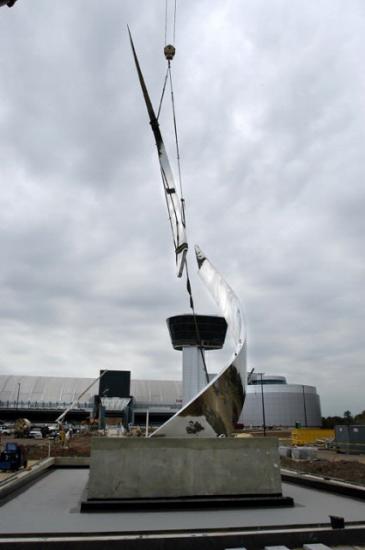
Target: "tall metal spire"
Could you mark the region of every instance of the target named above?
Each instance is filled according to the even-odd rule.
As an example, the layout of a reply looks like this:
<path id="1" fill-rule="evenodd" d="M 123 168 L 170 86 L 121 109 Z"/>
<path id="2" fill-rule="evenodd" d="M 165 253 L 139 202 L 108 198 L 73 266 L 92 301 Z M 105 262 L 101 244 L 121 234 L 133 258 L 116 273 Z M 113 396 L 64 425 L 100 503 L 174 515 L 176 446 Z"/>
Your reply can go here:
<path id="1" fill-rule="evenodd" d="M 130 30 L 128 26 L 129 36 L 134 59 L 150 122 L 153 133 L 155 138 L 160 166 L 163 185 L 168 213 L 171 226 L 176 258 L 177 276 L 181 277 L 184 269 L 188 247 L 184 215 L 182 209 L 181 201 L 166 151 L 157 119 L 146 86 L 134 46 Z"/>

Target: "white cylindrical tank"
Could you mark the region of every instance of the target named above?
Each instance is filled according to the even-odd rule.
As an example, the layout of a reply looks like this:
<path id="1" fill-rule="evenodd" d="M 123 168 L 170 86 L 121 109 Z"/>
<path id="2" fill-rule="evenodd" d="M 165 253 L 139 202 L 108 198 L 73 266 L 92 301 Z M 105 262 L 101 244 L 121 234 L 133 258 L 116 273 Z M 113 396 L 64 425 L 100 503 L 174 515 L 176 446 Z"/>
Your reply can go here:
<path id="1" fill-rule="evenodd" d="M 263 426 L 263 404 L 265 412 L 265 422 L 266 426 L 295 426 L 297 422 L 303 427 L 317 427 L 321 425 L 321 413 L 320 400 L 315 387 L 306 385 L 288 384 L 277 381 L 270 383 L 270 380 L 264 378 L 263 385 L 257 382 L 248 385 L 246 389 L 246 398 L 242 413 L 239 421 L 246 426 Z"/>

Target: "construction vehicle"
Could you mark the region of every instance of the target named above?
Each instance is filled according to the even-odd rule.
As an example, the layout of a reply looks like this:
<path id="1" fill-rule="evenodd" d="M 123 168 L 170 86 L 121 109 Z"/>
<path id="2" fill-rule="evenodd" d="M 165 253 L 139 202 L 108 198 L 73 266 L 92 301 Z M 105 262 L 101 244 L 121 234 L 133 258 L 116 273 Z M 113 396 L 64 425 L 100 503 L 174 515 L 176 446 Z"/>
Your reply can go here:
<path id="1" fill-rule="evenodd" d="M 333 440 L 335 436 L 335 432 L 333 429 L 313 428 L 296 428 L 291 430 L 291 441 L 292 445 L 297 446 L 302 446 L 314 444 L 319 444 L 323 447 L 326 440 L 328 441 Z"/>
<path id="2" fill-rule="evenodd" d="M 4 451 L 0 455 L 0 470 L 5 471 L 15 471 L 22 467 L 27 468 L 27 459 L 25 447 L 13 442 L 6 442 Z"/>
<path id="3" fill-rule="evenodd" d="M 28 437 L 30 431 L 32 426 L 30 421 L 28 419 L 24 418 L 18 418 L 15 423 L 15 437 L 20 438 Z"/>
<path id="4" fill-rule="evenodd" d="M 64 421 L 68 413 L 77 405 L 80 400 L 91 388 L 96 382 L 100 381 L 103 376 L 109 371 L 105 370 L 104 370 L 99 377 L 92 381 L 92 383 L 84 390 L 82 392 L 72 403 L 69 407 L 66 408 L 60 416 L 58 416 L 56 420 L 55 419 L 56 424 L 60 427 Z"/>

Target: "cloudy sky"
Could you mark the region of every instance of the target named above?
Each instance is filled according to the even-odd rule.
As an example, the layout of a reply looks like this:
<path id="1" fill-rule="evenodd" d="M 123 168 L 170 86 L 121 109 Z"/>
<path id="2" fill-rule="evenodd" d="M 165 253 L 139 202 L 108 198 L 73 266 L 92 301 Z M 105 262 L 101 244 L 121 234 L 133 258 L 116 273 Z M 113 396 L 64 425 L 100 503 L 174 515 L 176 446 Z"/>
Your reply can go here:
<path id="1" fill-rule="evenodd" d="M 192 245 L 197 242 L 235 290 L 245 309 L 248 337 L 248 367 L 261 372 L 286 375 L 290 382 L 317 385 L 324 415 L 365 410 L 364 392 L 365 274 L 364 249 L 365 216 L 364 157 L 365 127 L 365 3 L 361 0 L 216 0 L 178 0 L 173 73 L 190 246 L 190 268 L 197 311 L 218 313 L 195 273 Z M 130 369 L 134 378 L 179 379 L 182 356 L 172 350 L 165 322 L 168 316 L 189 311 L 184 281 L 176 279 L 173 252 L 154 143 L 133 63 L 126 28 L 129 23 L 153 103 L 158 106 L 166 64 L 162 53 L 165 37 L 165 0 L 57 0 L 19 0 L 13 8 L 0 7 L 0 373 L 96 377 L 100 368 Z M 162 130 L 172 162 L 175 156 L 170 104 L 167 96 L 161 119 Z M 232 348 L 207 356 L 211 372 L 223 366 Z M 172 17 L 168 17 L 167 38 L 172 38 Z"/>

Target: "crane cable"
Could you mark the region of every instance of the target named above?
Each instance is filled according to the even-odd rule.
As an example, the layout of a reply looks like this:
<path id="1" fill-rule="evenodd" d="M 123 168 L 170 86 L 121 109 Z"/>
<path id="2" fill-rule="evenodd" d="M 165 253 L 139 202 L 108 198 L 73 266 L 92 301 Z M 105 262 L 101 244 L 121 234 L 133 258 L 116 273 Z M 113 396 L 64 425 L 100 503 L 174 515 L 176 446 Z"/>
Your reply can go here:
<path id="1" fill-rule="evenodd" d="M 167 44 L 167 38 L 168 18 L 168 0 L 165 0 L 165 17 L 164 42 L 164 46 L 168 45 Z M 173 23 L 173 32 L 172 41 L 173 45 L 175 43 L 176 31 L 176 22 L 177 4 L 177 0 L 174 0 L 174 4 Z"/>
<path id="2" fill-rule="evenodd" d="M 157 120 L 159 119 L 165 94 L 167 83 L 169 81 L 173 121 L 174 128 L 175 144 L 178 172 L 178 181 L 182 214 L 182 224 L 186 227 L 185 206 L 185 201 L 183 193 L 180 149 L 178 135 L 174 93 L 173 82 L 171 67 L 171 62 L 175 54 L 175 47 L 167 42 L 168 14 L 168 0 L 165 0 L 165 30 L 164 51 L 167 62 L 167 68 L 164 79 L 162 91 L 157 114 Z M 198 324 L 195 309 L 191 284 L 189 274 L 187 258 L 185 260 L 186 282 L 186 287 L 189 297 L 189 304 L 193 314 L 194 326 L 197 344 L 201 354 L 202 361 L 207 383 L 209 382 L 209 378 Z M 173 29 L 173 44 L 175 44 L 176 28 L 177 0 L 174 0 Z"/>

